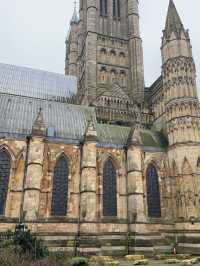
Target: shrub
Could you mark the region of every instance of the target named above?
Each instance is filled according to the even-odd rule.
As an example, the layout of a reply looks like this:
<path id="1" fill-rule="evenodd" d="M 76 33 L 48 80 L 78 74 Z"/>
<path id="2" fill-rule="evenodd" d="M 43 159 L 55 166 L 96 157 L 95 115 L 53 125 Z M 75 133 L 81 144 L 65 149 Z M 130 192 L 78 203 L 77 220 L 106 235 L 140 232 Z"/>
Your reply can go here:
<path id="1" fill-rule="evenodd" d="M 19 246 L 22 250 L 23 253 L 29 253 L 33 260 L 34 259 L 40 259 L 45 257 L 49 255 L 49 253 L 47 247 L 44 245 L 42 240 L 38 239 L 32 234 L 31 234 L 30 230 L 26 231 L 16 231 L 13 236 L 13 245 L 15 246 Z"/>
<path id="2" fill-rule="evenodd" d="M 86 258 L 82 257 L 76 257 L 71 260 L 71 265 L 74 266 L 87 266 L 88 264 L 88 260 Z"/>

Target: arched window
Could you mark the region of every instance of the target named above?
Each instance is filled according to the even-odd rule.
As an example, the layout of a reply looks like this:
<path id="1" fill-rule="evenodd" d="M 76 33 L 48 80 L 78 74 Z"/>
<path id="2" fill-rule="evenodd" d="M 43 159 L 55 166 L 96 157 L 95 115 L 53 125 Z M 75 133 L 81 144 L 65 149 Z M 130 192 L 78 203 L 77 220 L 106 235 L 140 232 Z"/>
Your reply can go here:
<path id="1" fill-rule="evenodd" d="M 154 218 L 160 218 L 161 216 L 160 197 L 159 183 L 157 171 L 154 165 L 150 164 L 147 169 L 146 177 L 147 191 L 147 196 L 148 212 L 148 216 Z"/>
<path id="2" fill-rule="evenodd" d="M 121 72 L 120 70 L 120 84 L 122 87 L 126 87 L 126 72 L 122 70 Z"/>
<path id="3" fill-rule="evenodd" d="M 107 0 L 100 0 L 100 15 L 103 16 L 107 16 Z"/>
<path id="4" fill-rule="evenodd" d="M 67 212 L 67 208 L 68 190 L 68 177 L 69 173 L 68 162 L 64 156 L 61 156 L 56 165 L 54 172 L 53 182 L 52 201 L 51 214 L 54 216 L 65 216 Z"/>
<path id="5" fill-rule="evenodd" d="M 2 149 L 0 152 L 0 215 L 4 215 L 6 203 L 7 196 L 8 190 L 9 181 L 11 165 L 10 157 L 6 150 Z"/>
<path id="6" fill-rule="evenodd" d="M 103 215 L 106 216 L 117 216 L 117 197 L 116 178 L 116 170 L 111 159 L 109 159 L 105 162 L 103 170 Z"/>
<path id="7" fill-rule="evenodd" d="M 107 81 L 107 71 L 106 67 L 102 67 L 100 70 L 100 80 L 102 83 L 106 83 Z"/>
<path id="8" fill-rule="evenodd" d="M 117 17 L 120 18 L 120 0 L 113 0 L 113 17 Z"/>
<path id="9" fill-rule="evenodd" d="M 112 84 L 117 82 L 116 81 L 117 73 L 115 69 L 111 69 L 111 82 Z"/>

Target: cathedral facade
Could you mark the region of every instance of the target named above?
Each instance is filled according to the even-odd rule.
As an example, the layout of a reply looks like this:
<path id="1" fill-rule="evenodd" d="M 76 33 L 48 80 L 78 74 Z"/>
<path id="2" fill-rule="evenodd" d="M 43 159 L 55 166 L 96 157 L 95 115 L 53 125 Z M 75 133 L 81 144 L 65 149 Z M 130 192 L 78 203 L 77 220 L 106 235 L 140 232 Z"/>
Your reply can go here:
<path id="1" fill-rule="evenodd" d="M 148 88 L 144 86 L 143 55 L 142 40 L 140 36 L 138 0 L 79 0 L 79 14 L 74 10 L 66 43 L 65 75 L 4 64 L 0 65 L 0 231 L 14 230 L 17 224 L 24 224 L 45 241 L 51 250 L 60 250 L 73 254 L 91 254 L 122 255 L 134 253 L 152 254 L 170 251 L 174 245 L 183 252 L 200 254 L 200 113 L 196 82 L 196 71 L 189 34 L 182 22 L 173 1 L 170 0 L 166 22 L 161 44 L 162 66 L 161 76 Z"/>

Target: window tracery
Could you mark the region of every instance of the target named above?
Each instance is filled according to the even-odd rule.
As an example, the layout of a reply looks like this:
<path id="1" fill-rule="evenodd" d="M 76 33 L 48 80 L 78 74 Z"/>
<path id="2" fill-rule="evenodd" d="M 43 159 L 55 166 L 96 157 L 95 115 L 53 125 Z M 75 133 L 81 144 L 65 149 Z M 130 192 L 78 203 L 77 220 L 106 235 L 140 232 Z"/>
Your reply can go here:
<path id="1" fill-rule="evenodd" d="M 160 197 L 159 183 L 157 171 L 154 165 L 152 164 L 150 164 L 147 169 L 146 177 L 147 193 L 148 214 L 149 217 L 156 218 L 160 218 L 161 216 Z"/>
<path id="2" fill-rule="evenodd" d="M 54 216 L 65 216 L 67 212 L 68 189 L 68 181 L 69 171 L 68 162 L 64 156 L 65 155 L 61 156 L 56 165 L 54 172 L 53 182 L 52 201 L 51 214 Z"/>
<path id="3" fill-rule="evenodd" d="M 117 216 L 117 194 L 116 175 L 116 170 L 111 159 L 110 158 L 105 162 L 103 170 L 103 215 L 106 216 Z"/>
<path id="4" fill-rule="evenodd" d="M 7 151 L 3 149 L 1 150 L 0 151 L 0 215 L 4 215 L 5 210 L 6 202 L 8 191 L 9 180 L 11 167 L 11 162 L 10 157 Z"/>

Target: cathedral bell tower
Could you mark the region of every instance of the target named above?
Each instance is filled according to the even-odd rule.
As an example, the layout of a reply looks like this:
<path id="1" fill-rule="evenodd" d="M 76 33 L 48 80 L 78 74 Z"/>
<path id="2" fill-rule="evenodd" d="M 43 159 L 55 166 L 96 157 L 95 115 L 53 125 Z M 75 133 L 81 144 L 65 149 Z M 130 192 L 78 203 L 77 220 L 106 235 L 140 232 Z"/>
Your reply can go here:
<path id="1" fill-rule="evenodd" d="M 66 63 L 70 62 L 71 52 L 73 55 L 72 64 L 77 66 L 78 88 L 78 100 L 79 104 L 95 106 L 99 108 L 97 115 L 104 112 L 100 108 L 105 108 L 109 109 L 105 113 L 109 114 L 109 120 L 117 120 L 117 118 L 112 118 L 112 115 L 117 113 L 117 110 L 122 110 L 126 112 L 132 108 L 134 103 L 143 102 L 144 92 L 144 83 L 143 60 L 142 41 L 140 37 L 139 22 L 138 0 L 80 0 L 79 5 L 79 20 L 71 23 L 71 31 L 67 40 L 67 58 Z M 66 71 L 66 74 L 72 74 L 73 71 Z M 103 119 L 108 120 L 105 116 Z M 123 119 L 118 116 L 118 119 Z"/>

